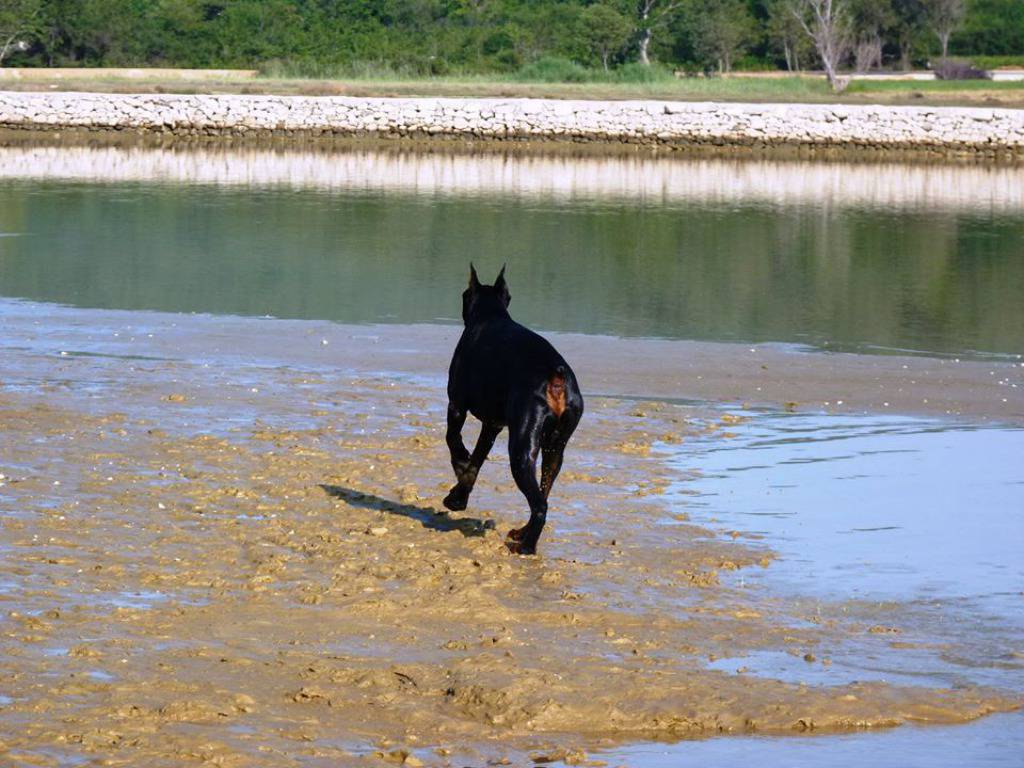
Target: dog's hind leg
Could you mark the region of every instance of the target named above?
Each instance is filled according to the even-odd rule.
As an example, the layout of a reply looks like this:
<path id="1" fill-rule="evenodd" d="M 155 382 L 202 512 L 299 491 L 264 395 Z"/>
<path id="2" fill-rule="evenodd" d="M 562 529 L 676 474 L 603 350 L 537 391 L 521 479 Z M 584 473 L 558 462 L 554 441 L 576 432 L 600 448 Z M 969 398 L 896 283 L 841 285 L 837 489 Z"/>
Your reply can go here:
<path id="1" fill-rule="evenodd" d="M 540 441 L 541 424 L 544 414 L 535 411 L 518 427 L 514 429 L 510 426 L 509 451 L 511 471 L 517 486 L 526 498 L 530 508 L 530 517 L 528 522 L 523 528 L 510 531 L 506 543 L 511 552 L 522 554 L 535 554 L 538 540 L 546 522 L 547 504 L 545 495 L 538 484 L 536 474 L 536 464 Z"/>
<path id="2" fill-rule="evenodd" d="M 562 466 L 564 450 L 580 419 L 580 415 L 572 410 L 567 410 L 542 437 L 541 444 L 542 459 L 541 464 L 541 491 L 546 501 Z"/>
<path id="3" fill-rule="evenodd" d="M 498 434 L 502 431 L 500 426 L 489 425 L 485 423 L 482 427 L 477 443 L 461 474 L 456 468 L 457 483 L 450 491 L 443 501 L 445 507 L 453 511 L 460 511 L 466 509 L 469 496 L 474 486 L 480 469 L 486 460 Z"/>

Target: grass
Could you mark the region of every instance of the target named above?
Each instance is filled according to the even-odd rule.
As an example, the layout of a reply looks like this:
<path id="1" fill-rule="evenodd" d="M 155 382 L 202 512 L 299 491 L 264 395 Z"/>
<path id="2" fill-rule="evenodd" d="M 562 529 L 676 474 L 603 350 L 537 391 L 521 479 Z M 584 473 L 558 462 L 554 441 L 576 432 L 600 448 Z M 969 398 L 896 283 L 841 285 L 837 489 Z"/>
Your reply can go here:
<path id="1" fill-rule="evenodd" d="M 1002 55 L 1004 56 L 975 56 L 967 57 L 964 59 L 968 61 L 974 66 L 983 69 L 990 69 L 1003 67 L 1024 69 L 1024 56 Z"/>
<path id="2" fill-rule="evenodd" d="M 42 77 L 0 82 L 0 89 L 42 91 L 51 90 L 132 93 L 234 93 L 299 95 L 483 97 L 517 97 L 614 100 L 627 99 L 650 99 L 705 101 L 890 104 L 993 106 L 1024 108 L 1024 82 L 855 80 L 844 94 L 834 95 L 821 77 L 792 75 L 757 77 L 675 77 L 656 70 L 614 75 L 584 69 L 590 81 L 570 82 L 558 81 L 566 73 L 562 64 L 549 64 L 510 75 L 471 75 L 422 78 L 389 71 L 371 71 L 344 79 L 261 76 L 246 80 L 197 81 L 185 78 L 131 79 L 109 77 L 101 70 L 90 70 L 58 82 Z"/>
<path id="3" fill-rule="evenodd" d="M 873 80 L 854 80 L 847 89 L 849 93 L 875 93 L 915 91 L 937 93 L 970 93 L 994 91 L 1017 92 L 1024 96 L 1024 81 L 1005 81 L 973 80 L 951 81 L 936 80 L 932 81 L 895 81 Z"/>

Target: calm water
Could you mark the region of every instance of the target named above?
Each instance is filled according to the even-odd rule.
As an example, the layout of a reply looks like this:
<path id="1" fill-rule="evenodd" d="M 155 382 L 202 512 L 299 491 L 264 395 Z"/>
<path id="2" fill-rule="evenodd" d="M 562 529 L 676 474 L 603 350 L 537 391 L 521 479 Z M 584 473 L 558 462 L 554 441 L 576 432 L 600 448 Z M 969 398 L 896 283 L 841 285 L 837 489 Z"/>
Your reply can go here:
<path id="1" fill-rule="evenodd" d="M 671 746 L 643 744 L 612 751 L 602 757 L 614 765 L 618 763 L 645 768 L 700 768 L 756 764 L 768 768 L 862 768 L 869 765 L 900 768 L 1021 768 L 1024 751 L 1024 714 L 1019 712 L 1005 715 L 992 715 L 967 725 L 943 728 L 908 725 L 890 731 L 778 739 L 755 736 L 746 736 L 686 742 Z"/>
<path id="2" fill-rule="evenodd" d="M 438 159 L 404 155 L 401 162 L 371 154 L 313 156 L 166 153 L 53 149 L 45 158 L 6 148 L 0 186 L 0 295 L 86 306 L 327 319 L 348 322 L 432 322 L 457 320 L 468 261 L 488 276 L 508 261 L 515 315 L 543 329 L 694 339 L 795 342 L 844 349 L 903 349 L 952 354 L 1019 354 L 1024 345 L 1024 209 L 1017 183 L 1024 187 L 1024 172 L 893 170 L 894 166 L 817 166 L 795 170 L 793 165 L 665 161 L 607 167 L 598 161 L 562 160 L 546 185 L 523 158 L 462 158 L 436 171 Z M 421 181 L 429 162 L 430 184 Z"/>
<path id="3" fill-rule="evenodd" d="M 1024 558 L 1020 557 L 1024 534 L 1024 429 L 974 426 L 938 420 L 883 415 L 753 414 L 750 422 L 734 427 L 731 440 L 707 439 L 681 452 L 675 463 L 683 470 L 699 468 L 701 477 L 685 484 L 690 495 L 679 499 L 694 519 L 715 519 L 728 530 L 735 528 L 769 537 L 783 558 L 764 573 L 827 599 L 888 600 L 985 598 L 994 613 L 1017 613 L 1024 637 Z"/>
<path id="4" fill-rule="evenodd" d="M 967 682 L 1024 691 L 1024 559 L 1019 555 L 1024 538 L 1024 429 L 972 426 L 940 420 L 881 415 L 856 416 L 756 413 L 728 439 L 708 438 L 674 452 L 676 467 L 700 474 L 684 484 L 672 504 L 696 521 L 725 531 L 738 530 L 762 536 L 779 557 L 768 569 L 743 571 L 733 579 L 739 587 L 771 594 L 799 594 L 816 612 L 819 603 L 842 604 L 842 616 L 860 618 L 866 626 L 911 623 L 924 649 L 882 659 L 872 643 L 827 649 L 832 662 L 827 668 L 781 652 L 717 661 L 712 665 L 730 673 L 743 666 L 758 674 L 812 684 L 838 684 L 862 679 L 953 687 Z"/>

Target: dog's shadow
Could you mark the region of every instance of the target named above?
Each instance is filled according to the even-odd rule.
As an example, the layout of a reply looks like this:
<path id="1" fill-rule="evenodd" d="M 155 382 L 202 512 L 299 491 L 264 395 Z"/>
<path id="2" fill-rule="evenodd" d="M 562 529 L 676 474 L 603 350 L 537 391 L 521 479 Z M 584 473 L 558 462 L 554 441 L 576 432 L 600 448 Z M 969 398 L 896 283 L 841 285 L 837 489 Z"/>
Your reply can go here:
<path id="1" fill-rule="evenodd" d="M 400 503 L 371 494 L 342 486 L 326 484 L 319 485 L 328 495 L 344 501 L 350 505 L 401 516 L 415 520 L 428 529 L 443 532 L 457 531 L 466 537 L 483 537 L 487 531 L 495 529 L 494 521 L 471 518 L 452 518 L 445 512 L 440 512 L 432 508 Z"/>

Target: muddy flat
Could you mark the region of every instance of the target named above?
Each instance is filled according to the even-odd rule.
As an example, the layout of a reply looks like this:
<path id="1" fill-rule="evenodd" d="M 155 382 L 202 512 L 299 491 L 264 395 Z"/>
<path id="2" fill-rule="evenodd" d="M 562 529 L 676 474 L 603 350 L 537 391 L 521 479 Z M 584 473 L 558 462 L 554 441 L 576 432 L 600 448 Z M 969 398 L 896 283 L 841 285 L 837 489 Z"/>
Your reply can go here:
<path id="1" fill-rule="evenodd" d="M 0 382 L 0 756 L 5 763 L 40 765 L 475 765 L 534 762 L 655 764 L 643 749 L 691 739 L 843 734 L 961 723 L 1019 708 L 1024 694 L 1024 648 L 1019 559 L 997 547 L 972 556 L 994 561 L 958 591 L 936 582 L 924 555 L 901 543 L 888 562 L 862 562 L 854 543 L 826 562 L 814 540 L 886 528 L 884 474 L 898 471 L 922 488 L 958 462 L 922 468 L 898 435 L 940 434 L 964 458 L 983 450 L 965 440 L 981 431 L 994 454 L 1020 451 L 1024 371 L 1020 362 L 812 353 L 788 347 L 552 335 L 583 381 L 588 413 L 567 454 L 538 558 L 509 555 L 502 537 L 526 518 L 499 440 L 466 513 L 445 513 L 439 502 L 452 483 L 443 439 L 444 375 L 457 326 L 379 326 L 83 309 L 3 299 Z M 976 518 L 1004 542 L 1019 535 L 1020 476 L 1005 459 L 991 460 Z M 785 472 L 838 466 L 849 485 Z M 786 494 L 787 477 L 806 494 L 772 509 L 764 494 Z M 922 510 L 901 509 L 901 525 L 912 528 Z M 875 503 L 854 503 L 864 486 L 879 493 Z M 790 530 L 771 522 L 800 514 Z M 744 483 L 762 470 L 776 479 Z"/>

